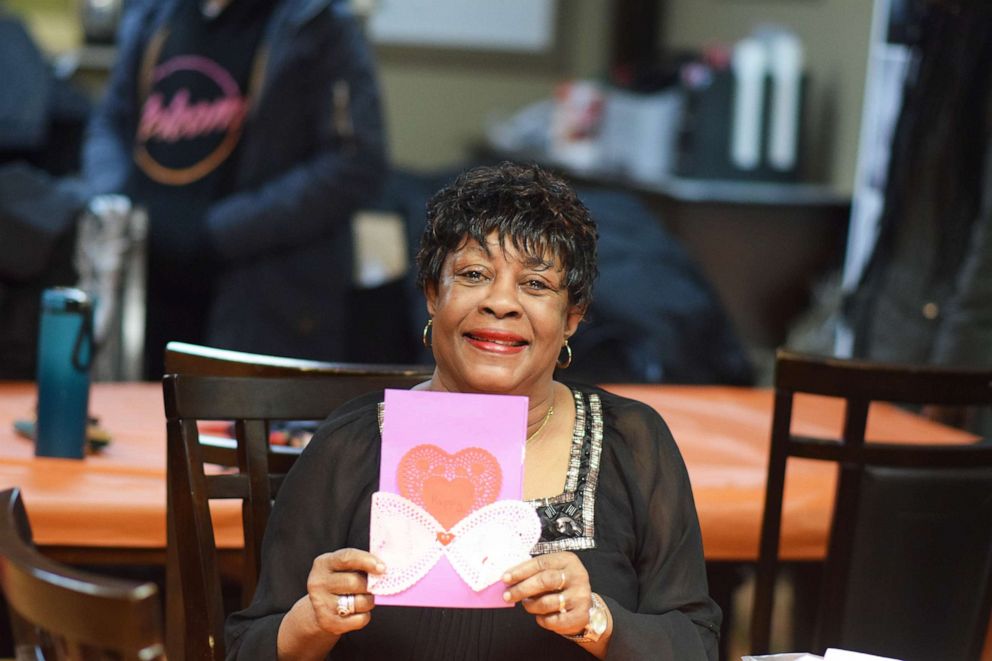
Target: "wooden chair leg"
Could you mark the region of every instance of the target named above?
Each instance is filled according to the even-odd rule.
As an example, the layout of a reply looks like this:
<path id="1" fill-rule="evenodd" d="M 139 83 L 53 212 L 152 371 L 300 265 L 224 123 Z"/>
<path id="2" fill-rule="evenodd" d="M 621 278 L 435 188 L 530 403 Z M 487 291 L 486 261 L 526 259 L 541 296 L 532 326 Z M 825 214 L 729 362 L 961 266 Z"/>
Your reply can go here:
<path id="1" fill-rule="evenodd" d="M 165 589 L 165 635 L 167 656 L 171 659 L 180 659 L 184 657 L 185 640 L 182 586 L 178 561 L 178 553 L 175 542 L 176 536 L 175 524 L 173 516 L 173 509 L 170 505 L 167 509 L 167 537 L 166 560 Z"/>

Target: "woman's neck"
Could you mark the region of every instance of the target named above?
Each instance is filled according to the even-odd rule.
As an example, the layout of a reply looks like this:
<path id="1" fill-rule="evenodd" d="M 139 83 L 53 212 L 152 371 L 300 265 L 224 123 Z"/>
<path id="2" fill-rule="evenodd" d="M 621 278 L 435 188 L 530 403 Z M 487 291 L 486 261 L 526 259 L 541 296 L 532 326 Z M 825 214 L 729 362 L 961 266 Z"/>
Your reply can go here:
<path id="1" fill-rule="evenodd" d="M 543 435 L 554 414 L 557 394 L 556 384 L 552 381 L 546 395 L 542 397 L 529 397 L 527 433 L 526 438 L 528 443 L 536 441 Z"/>

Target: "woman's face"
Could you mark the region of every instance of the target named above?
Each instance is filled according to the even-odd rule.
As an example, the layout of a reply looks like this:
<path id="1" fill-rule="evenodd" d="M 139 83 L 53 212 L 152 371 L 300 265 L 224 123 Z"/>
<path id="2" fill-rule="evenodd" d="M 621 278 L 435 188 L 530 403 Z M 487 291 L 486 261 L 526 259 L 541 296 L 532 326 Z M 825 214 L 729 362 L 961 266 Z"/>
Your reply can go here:
<path id="1" fill-rule="evenodd" d="M 487 237 L 488 255 L 475 240 L 470 239 L 446 257 L 437 286 L 427 285 L 427 309 L 433 319 L 432 345 L 437 367 L 434 386 L 450 391 L 528 395 L 542 395 L 540 388 L 548 388 L 564 340 L 573 334 L 583 314 L 569 303 L 567 290 L 562 284 L 563 274 L 557 262 L 552 267 L 528 262 L 508 241 L 502 247 L 494 231 Z"/>

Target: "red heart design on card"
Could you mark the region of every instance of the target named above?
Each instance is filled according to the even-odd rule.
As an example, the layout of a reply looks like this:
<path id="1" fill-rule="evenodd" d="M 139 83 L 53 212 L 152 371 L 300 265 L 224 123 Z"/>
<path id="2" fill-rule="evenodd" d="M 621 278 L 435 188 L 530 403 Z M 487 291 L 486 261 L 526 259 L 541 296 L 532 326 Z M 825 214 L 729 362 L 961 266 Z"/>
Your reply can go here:
<path id="1" fill-rule="evenodd" d="M 436 539 L 444 546 L 448 546 L 454 538 L 454 534 L 449 532 L 436 532 Z"/>
<path id="2" fill-rule="evenodd" d="M 495 501 L 500 491 L 502 479 L 501 467 L 495 457 L 486 450 L 475 447 L 466 448 L 452 455 L 435 445 L 425 444 L 410 449 L 401 459 L 397 468 L 397 483 L 400 494 L 423 507 L 447 530 L 471 512 Z"/>
<path id="3" fill-rule="evenodd" d="M 439 521 L 444 528 L 448 529 L 475 509 L 474 505 L 476 497 L 475 487 L 471 481 L 464 477 L 459 477 L 449 480 L 442 476 L 432 475 L 423 482 L 422 491 L 423 507 Z"/>

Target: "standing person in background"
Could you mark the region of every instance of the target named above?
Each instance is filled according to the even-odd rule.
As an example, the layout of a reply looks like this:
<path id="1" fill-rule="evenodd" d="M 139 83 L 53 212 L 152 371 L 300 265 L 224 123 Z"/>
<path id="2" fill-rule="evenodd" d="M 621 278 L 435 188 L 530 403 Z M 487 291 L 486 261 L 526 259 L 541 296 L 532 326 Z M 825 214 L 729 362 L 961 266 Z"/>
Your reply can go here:
<path id="1" fill-rule="evenodd" d="M 893 140 L 884 206 L 874 251 L 848 307 L 856 334 L 855 355 L 888 362 L 934 363 L 965 367 L 991 364 L 992 348 L 992 247 L 987 236 L 992 215 L 992 114 L 992 70 L 987 66 L 992 53 L 992 7 L 988 3 L 946 1 L 930 3 L 920 18 L 915 54 L 919 62 L 910 72 Z"/>
<path id="2" fill-rule="evenodd" d="M 911 70 L 892 144 L 884 206 L 874 252 L 846 309 L 855 335 L 855 356 L 878 361 L 942 365 L 967 368 L 992 366 L 992 112 L 992 4 L 976 0 L 941 0 L 920 5 L 917 43 L 913 44 L 917 61 Z M 971 424 L 992 430 L 987 410 Z"/>
<path id="3" fill-rule="evenodd" d="M 342 359 L 345 341 L 344 308 L 352 274 L 351 217 L 354 210 L 375 197 L 386 165 L 379 97 L 370 50 L 345 0 L 132 0 L 123 18 L 118 40 L 119 54 L 104 101 L 90 123 L 84 149 L 84 173 L 93 194 L 122 193 L 149 212 L 145 377 L 155 379 L 162 373 L 162 351 L 167 340 L 204 342 L 225 348 L 330 360 Z"/>

